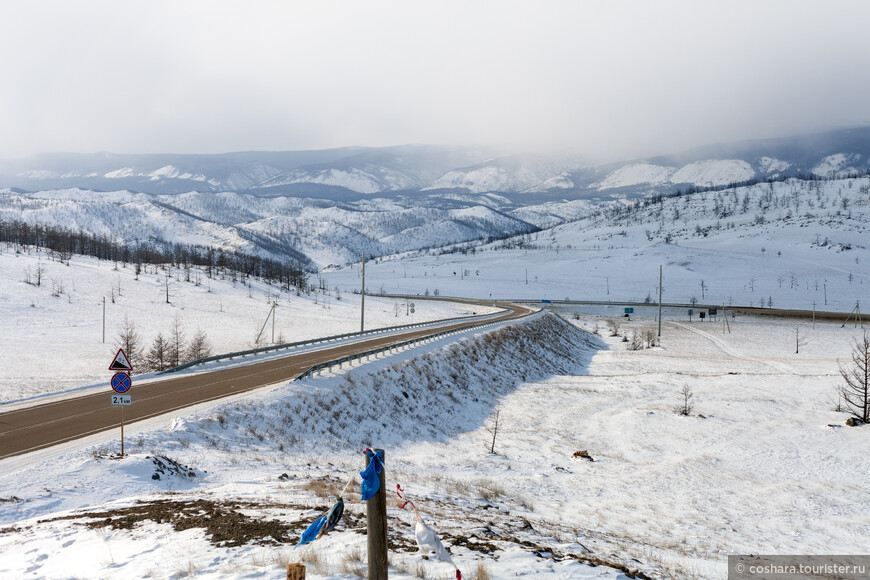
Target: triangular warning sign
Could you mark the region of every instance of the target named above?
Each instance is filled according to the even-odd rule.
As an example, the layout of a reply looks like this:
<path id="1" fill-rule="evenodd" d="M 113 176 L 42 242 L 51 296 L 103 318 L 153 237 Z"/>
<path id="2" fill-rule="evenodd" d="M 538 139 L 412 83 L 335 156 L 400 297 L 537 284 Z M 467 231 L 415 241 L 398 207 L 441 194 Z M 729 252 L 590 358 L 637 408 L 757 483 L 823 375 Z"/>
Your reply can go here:
<path id="1" fill-rule="evenodd" d="M 116 371 L 132 371 L 132 366 L 123 350 L 124 349 L 119 349 L 113 361 L 109 367 L 109 370 Z"/>

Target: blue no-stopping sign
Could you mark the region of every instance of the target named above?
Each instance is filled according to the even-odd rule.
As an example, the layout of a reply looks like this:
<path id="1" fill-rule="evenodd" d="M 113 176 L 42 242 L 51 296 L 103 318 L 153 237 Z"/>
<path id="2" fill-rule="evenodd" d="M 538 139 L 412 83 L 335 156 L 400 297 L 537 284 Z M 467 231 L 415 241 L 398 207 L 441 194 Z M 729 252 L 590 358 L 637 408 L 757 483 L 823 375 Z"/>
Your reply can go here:
<path id="1" fill-rule="evenodd" d="M 119 393 L 125 393 L 130 390 L 132 385 L 130 376 L 126 373 L 120 372 L 115 374 L 114 374 L 111 380 L 111 383 L 113 390 Z"/>

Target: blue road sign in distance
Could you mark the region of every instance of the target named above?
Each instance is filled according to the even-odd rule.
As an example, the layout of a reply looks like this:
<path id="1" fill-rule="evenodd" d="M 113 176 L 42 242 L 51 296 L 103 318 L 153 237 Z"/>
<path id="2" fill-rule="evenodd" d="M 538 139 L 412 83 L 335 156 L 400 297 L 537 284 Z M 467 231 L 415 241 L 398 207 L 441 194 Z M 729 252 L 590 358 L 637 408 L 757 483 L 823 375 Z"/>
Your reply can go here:
<path id="1" fill-rule="evenodd" d="M 113 390 L 119 393 L 124 393 L 130 390 L 132 385 L 130 376 L 126 373 L 120 372 L 113 375 L 111 382 Z"/>

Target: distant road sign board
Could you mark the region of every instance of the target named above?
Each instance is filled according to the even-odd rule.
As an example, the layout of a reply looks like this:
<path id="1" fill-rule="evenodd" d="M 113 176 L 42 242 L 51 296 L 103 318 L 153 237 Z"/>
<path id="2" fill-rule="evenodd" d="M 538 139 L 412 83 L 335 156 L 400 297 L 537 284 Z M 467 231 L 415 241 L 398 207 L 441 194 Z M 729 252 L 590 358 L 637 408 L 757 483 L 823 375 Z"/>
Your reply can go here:
<path id="1" fill-rule="evenodd" d="M 633 307 L 626 307 L 625 310 L 625 314 L 632 314 L 634 311 Z"/>
<path id="2" fill-rule="evenodd" d="M 116 371 L 131 371 L 133 368 L 127 356 L 124 352 L 123 349 L 119 349 L 112 362 L 109 367 L 109 370 Z"/>
<path id="3" fill-rule="evenodd" d="M 112 378 L 111 383 L 113 390 L 119 393 L 124 393 L 130 390 L 132 385 L 130 376 L 125 373 L 120 372 L 115 374 Z"/>
<path id="4" fill-rule="evenodd" d="M 128 406 L 132 405 L 132 396 L 130 395 L 113 394 L 111 397 L 111 404 L 114 406 Z"/>

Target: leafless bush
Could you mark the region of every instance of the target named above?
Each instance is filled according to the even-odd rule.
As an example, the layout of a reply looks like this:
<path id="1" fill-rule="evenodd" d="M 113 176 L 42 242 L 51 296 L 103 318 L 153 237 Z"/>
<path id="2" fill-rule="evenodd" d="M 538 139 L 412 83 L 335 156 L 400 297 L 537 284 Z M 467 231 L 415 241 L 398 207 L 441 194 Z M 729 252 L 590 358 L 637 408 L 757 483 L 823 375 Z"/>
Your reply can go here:
<path id="1" fill-rule="evenodd" d="M 62 279 L 60 280 L 52 279 L 52 297 L 59 297 L 65 293 L 65 288 L 64 283 Z"/>
<path id="2" fill-rule="evenodd" d="M 313 479 L 306 482 L 302 489 L 313 492 L 318 498 L 332 498 L 337 497 L 340 492 L 340 485 L 334 482 L 326 479 Z"/>
<path id="3" fill-rule="evenodd" d="M 687 416 L 693 413 L 694 409 L 694 404 L 692 401 L 694 394 L 688 385 L 684 385 L 680 393 L 682 399 L 682 403 L 675 407 L 675 412 L 680 415 Z"/>

